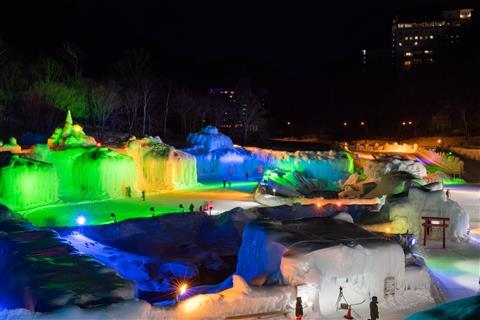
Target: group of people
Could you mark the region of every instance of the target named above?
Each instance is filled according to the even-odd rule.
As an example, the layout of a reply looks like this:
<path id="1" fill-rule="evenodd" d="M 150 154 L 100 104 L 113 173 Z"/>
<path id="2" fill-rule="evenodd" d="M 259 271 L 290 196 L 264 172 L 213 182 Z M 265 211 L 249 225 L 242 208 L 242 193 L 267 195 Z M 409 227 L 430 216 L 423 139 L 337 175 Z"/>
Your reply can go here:
<path id="1" fill-rule="evenodd" d="M 189 207 L 189 211 L 192 212 L 194 212 L 194 208 L 195 208 L 192 202 Z M 179 208 L 182 209 L 182 212 L 185 212 L 185 209 L 182 203 L 181 205 L 180 203 Z M 202 210 L 202 206 L 201 205 L 199 209 L 200 211 Z"/>
<path id="2" fill-rule="evenodd" d="M 378 303 L 378 299 L 376 296 L 372 296 L 372 299 L 369 306 L 370 310 L 370 319 L 368 320 L 378 320 L 379 318 Z M 301 297 L 297 297 L 296 300 L 295 312 L 296 320 L 302 320 L 303 316 L 303 310 L 302 301 Z"/>
<path id="3" fill-rule="evenodd" d="M 223 179 L 223 188 L 227 188 L 226 187 L 228 183 L 228 187 L 231 188 L 232 184 L 232 181 L 230 180 Z"/>

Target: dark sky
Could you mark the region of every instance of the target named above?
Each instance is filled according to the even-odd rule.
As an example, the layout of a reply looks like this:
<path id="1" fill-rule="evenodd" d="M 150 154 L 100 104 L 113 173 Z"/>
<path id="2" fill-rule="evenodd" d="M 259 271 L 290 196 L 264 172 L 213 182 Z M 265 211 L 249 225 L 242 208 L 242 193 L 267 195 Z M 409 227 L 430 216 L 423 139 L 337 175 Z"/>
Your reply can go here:
<path id="1" fill-rule="evenodd" d="M 360 48 L 390 48 L 392 15 L 438 11 L 445 9 L 469 6 L 475 1 L 439 0 L 409 0 L 305 1 L 207 1 L 73 0 L 2 0 L 0 6 L 0 37 L 11 46 L 24 53 L 28 59 L 34 59 L 37 54 L 54 53 L 63 41 L 77 42 L 85 52 L 85 73 L 90 76 L 108 70 L 107 66 L 117 59 L 126 48 L 145 47 L 153 52 L 156 70 L 159 74 L 199 86 L 220 86 L 234 84 L 239 77 L 248 76 L 255 87 L 266 87 L 272 94 L 271 104 L 285 114 L 291 111 L 291 105 L 296 104 L 305 109 L 314 108 L 316 96 L 310 94 L 319 86 L 329 86 L 329 75 L 335 77 L 337 68 L 349 69 L 356 65 Z M 316 83 L 321 74 L 323 80 Z"/>

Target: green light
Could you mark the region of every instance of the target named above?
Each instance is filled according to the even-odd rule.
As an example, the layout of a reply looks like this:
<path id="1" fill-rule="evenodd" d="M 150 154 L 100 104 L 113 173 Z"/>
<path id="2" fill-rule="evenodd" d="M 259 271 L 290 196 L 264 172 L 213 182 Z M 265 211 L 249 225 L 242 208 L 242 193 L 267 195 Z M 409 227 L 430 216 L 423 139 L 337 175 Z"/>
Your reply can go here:
<path id="1" fill-rule="evenodd" d="M 15 210 L 22 210 L 29 207 L 38 206 L 58 201 L 58 182 L 55 169 L 49 164 L 13 155 L 8 164 L 0 169 L 0 202 Z"/>

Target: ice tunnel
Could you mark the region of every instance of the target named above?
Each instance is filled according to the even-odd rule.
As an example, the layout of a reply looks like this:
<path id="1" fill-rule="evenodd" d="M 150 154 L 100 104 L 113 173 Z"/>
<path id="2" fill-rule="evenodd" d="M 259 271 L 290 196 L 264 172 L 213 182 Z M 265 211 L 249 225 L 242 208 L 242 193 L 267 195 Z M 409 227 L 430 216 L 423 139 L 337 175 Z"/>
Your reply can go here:
<path id="1" fill-rule="evenodd" d="M 34 160 L 21 157 L 17 155 L 13 155 L 9 152 L 0 152 L 0 202 L 14 210 L 21 210 L 58 201 L 58 182 L 55 168 L 50 164 Z"/>

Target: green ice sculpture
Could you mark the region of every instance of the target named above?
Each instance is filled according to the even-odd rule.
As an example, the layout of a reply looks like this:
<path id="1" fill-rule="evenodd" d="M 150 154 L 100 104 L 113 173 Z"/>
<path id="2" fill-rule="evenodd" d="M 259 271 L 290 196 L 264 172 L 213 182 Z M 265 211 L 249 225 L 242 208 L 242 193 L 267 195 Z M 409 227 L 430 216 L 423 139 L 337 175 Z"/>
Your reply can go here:
<path id="1" fill-rule="evenodd" d="M 70 110 L 69 110 L 66 117 L 65 124 L 63 128 L 56 128 L 51 136 L 48 140 L 48 144 L 50 148 L 60 149 L 64 148 L 82 146 L 93 146 L 97 144 L 94 138 L 86 135 L 81 126 L 77 124 L 73 124 L 73 122 Z"/>
<path id="2" fill-rule="evenodd" d="M 0 153 L 0 202 L 14 210 L 21 210 L 54 202 L 58 200 L 58 182 L 55 168 L 50 164 L 30 159 L 24 158 L 18 155 L 13 155 L 7 151 Z"/>

